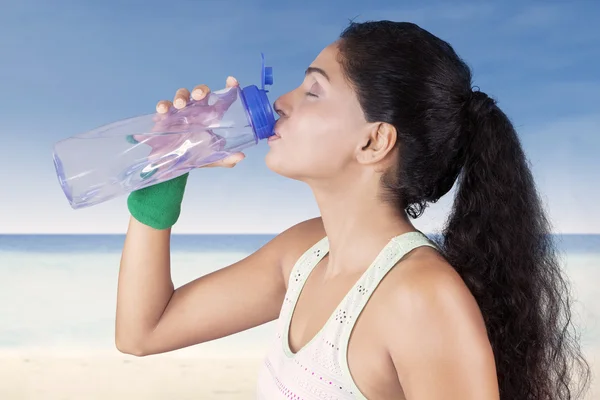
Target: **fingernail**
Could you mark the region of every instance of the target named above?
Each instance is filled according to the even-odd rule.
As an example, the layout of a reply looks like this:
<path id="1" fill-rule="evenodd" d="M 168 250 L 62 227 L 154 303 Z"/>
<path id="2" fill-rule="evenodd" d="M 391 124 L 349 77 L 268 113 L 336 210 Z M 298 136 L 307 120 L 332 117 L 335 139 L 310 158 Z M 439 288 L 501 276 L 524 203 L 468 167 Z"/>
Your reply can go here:
<path id="1" fill-rule="evenodd" d="M 179 108 L 180 108 L 184 107 L 185 103 L 183 99 L 177 99 L 175 102 L 175 106 Z"/>
<path id="2" fill-rule="evenodd" d="M 159 105 L 158 110 L 160 112 L 165 112 L 166 110 L 166 106 L 164 104 L 160 104 L 162 105 Z"/>
<path id="3" fill-rule="evenodd" d="M 193 95 L 194 97 L 199 98 L 203 96 L 204 95 L 204 91 L 200 89 L 196 89 L 198 90 L 194 90 Z"/>
<path id="4" fill-rule="evenodd" d="M 234 77 L 230 76 L 228 76 L 227 80 L 229 80 L 232 84 L 236 84 L 237 82 L 237 81 Z"/>

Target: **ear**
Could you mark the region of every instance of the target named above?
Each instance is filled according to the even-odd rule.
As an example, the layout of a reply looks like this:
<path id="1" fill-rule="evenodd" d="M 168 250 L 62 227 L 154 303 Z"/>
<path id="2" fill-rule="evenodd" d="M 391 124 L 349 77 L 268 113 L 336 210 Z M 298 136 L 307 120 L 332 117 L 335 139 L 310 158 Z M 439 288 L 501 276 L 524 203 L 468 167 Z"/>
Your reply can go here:
<path id="1" fill-rule="evenodd" d="M 356 150 L 357 161 L 362 164 L 373 164 L 379 162 L 388 156 L 393 150 L 395 146 L 397 138 L 397 133 L 396 129 L 393 125 L 386 123 L 376 123 L 369 128 Z"/>

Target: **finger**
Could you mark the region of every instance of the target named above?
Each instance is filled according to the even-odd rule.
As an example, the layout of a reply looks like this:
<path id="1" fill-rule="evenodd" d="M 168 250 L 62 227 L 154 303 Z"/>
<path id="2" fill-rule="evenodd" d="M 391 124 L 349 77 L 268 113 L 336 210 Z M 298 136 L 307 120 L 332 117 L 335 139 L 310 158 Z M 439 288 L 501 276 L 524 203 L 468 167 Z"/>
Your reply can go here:
<path id="1" fill-rule="evenodd" d="M 218 167 L 231 168 L 238 164 L 239 162 L 245 158 L 245 157 L 244 153 L 239 152 L 228 156 L 225 158 L 216 162 L 206 165 L 206 167 Z"/>
<path id="2" fill-rule="evenodd" d="M 197 101 L 202 99 L 206 97 L 210 92 L 210 90 L 208 86 L 204 84 L 200 84 L 202 85 L 197 85 L 192 91 L 191 97 L 195 100 Z"/>
<path id="3" fill-rule="evenodd" d="M 230 75 L 226 80 L 226 92 L 219 96 L 219 100 L 213 106 L 215 111 L 220 115 L 226 112 L 229 108 L 238 98 L 238 91 L 234 90 L 229 90 L 239 86 L 238 80 Z"/>
<path id="4" fill-rule="evenodd" d="M 221 166 L 230 168 L 235 166 L 236 165 L 246 157 L 243 153 L 235 153 L 221 160 Z"/>
<path id="5" fill-rule="evenodd" d="M 173 103 L 171 101 L 167 100 L 163 100 L 158 102 L 156 107 L 156 111 L 161 114 L 167 113 L 169 109 L 173 106 Z"/>
<path id="6" fill-rule="evenodd" d="M 231 76 L 229 76 L 226 80 L 226 87 L 229 88 L 234 87 L 239 85 L 237 79 Z"/>
<path id="7" fill-rule="evenodd" d="M 178 89 L 175 95 L 173 102 L 173 104 L 175 108 L 180 109 L 184 108 L 187 104 L 190 98 L 190 93 L 188 89 L 184 88 L 179 88 L 181 89 Z"/>

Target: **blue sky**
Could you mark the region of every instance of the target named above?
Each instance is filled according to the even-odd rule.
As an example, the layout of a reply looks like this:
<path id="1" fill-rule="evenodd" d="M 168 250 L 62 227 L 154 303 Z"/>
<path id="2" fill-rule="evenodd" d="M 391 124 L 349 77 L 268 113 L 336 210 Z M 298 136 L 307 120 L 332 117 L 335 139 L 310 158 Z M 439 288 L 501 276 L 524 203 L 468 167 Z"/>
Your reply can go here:
<path id="1" fill-rule="evenodd" d="M 129 219 L 124 196 L 88 209 L 71 210 L 56 180 L 51 154 L 53 142 L 112 121 L 153 111 L 157 100 L 172 97 L 176 89 L 206 83 L 215 90 L 223 87 L 226 75 L 235 75 L 243 85 L 258 83 L 261 51 L 274 69 L 275 84 L 270 94 L 272 100 L 301 83 L 304 70 L 324 46 L 335 40 L 349 20 L 388 19 L 414 22 L 451 43 L 474 70 L 475 84 L 496 98 L 517 127 L 556 232 L 573 233 L 600 233 L 600 208 L 596 205 L 600 194 L 600 106 L 600 77 L 597 66 L 600 61 L 599 4 L 594 1 L 507 1 L 485 2 L 371 1 L 368 6 L 365 1 L 174 1 L 61 1 L 24 0 L 3 3 L 0 18 L 0 133 L 3 155 L 0 159 L 0 233 L 124 232 Z M 193 172 L 188 185 L 182 217 L 174 229 L 174 233 L 278 232 L 301 220 L 319 214 L 311 192 L 304 184 L 277 176 L 264 167 L 265 143 L 246 151 L 247 158 L 232 170 L 206 169 Z M 427 232 L 440 229 L 449 210 L 451 199 L 449 195 L 415 223 Z"/>

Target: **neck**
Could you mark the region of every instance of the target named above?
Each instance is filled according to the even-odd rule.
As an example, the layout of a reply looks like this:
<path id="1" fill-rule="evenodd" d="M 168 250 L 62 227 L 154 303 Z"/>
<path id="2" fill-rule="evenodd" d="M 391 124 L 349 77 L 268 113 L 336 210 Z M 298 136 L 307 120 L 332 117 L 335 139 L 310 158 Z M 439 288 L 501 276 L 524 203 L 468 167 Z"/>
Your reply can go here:
<path id="1" fill-rule="evenodd" d="M 411 231 L 416 230 L 403 211 L 394 209 L 393 205 L 387 204 L 377 197 L 374 193 L 379 193 L 379 179 L 371 179 L 366 182 L 359 182 L 353 180 L 352 184 L 338 185 L 310 185 L 314 193 L 329 242 L 329 250 L 327 268 L 327 276 L 333 276 L 350 273 L 359 273 L 367 268 L 386 244 L 395 236 Z"/>

